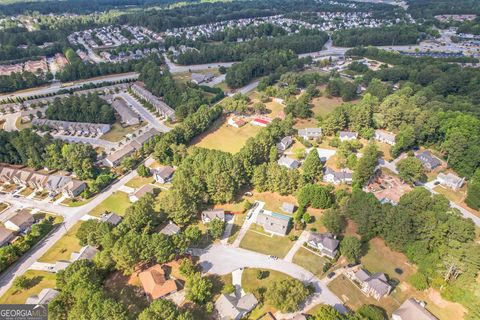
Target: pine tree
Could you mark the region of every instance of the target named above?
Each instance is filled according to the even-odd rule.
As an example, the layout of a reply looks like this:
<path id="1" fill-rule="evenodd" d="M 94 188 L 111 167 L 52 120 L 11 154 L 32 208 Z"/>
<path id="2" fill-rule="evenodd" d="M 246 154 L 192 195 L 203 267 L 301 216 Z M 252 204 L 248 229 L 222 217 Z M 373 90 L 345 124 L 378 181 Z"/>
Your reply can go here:
<path id="1" fill-rule="evenodd" d="M 323 164 L 320 159 L 317 151 L 314 149 L 309 152 L 303 165 L 303 175 L 307 183 L 313 183 L 321 181 L 323 174 L 322 172 L 323 168 Z"/>

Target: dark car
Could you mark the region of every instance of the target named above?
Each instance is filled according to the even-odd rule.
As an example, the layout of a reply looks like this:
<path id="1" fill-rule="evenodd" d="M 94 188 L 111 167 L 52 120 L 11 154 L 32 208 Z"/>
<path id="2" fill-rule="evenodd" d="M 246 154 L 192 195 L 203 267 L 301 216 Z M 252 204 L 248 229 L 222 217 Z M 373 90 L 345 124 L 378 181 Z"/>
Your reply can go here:
<path id="1" fill-rule="evenodd" d="M 328 279 L 330 279 L 334 277 L 335 276 L 335 272 L 330 272 L 327 276 Z"/>

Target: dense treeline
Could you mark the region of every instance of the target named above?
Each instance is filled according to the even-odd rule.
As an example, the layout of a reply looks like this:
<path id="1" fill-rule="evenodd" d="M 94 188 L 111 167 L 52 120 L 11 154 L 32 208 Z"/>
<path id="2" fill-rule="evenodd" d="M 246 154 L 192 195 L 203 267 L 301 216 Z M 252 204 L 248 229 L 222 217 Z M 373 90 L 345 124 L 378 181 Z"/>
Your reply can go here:
<path id="1" fill-rule="evenodd" d="M 51 73 L 37 75 L 33 73 L 29 72 L 23 72 L 21 73 L 13 73 L 10 75 L 0 75 L 0 92 L 3 93 L 11 92 L 28 88 L 39 86 L 45 84 L 54 77 Z"/>
<path id="2" fill-rule="evenodd" d="M 364 28 L 344 29 L 335 31 L 332 36 L 333 44 L 336 46 L 345 47 L 368 46 L 404 45 L 415 44 L 420 40 L 421 34 L 415 26 L 407 25 L 395 25 L 395 26 L 375 28 Z"/>
<path id="3" fill-rule="evenodd" d="M 285 29 L 279 26 L 269 23 L 264 23 L 257 25 L 250 25 L 246 27 L 240 28 L 234 28 L 226 27 L 223 31 L 219 31 L 213 34 L 209 39 L 215 41 L 234 42 L 239 39 L 244 40 L 256 38 L 267 37 L 272 37 L 283 36 L 287 33 Z M 292 26 L 292 29 L 295 29 L 295 26 Z"/>
<path id="4" fill-rule="evenodd" d="M 459 26 L 457 30 L 457 33 L 461 33 L 470 34 L 480 35 L 480 17 L 478 17 L 473 21 L 466 21 Z"/>
<path id="5" fill-rule="evenodd" d="M 115 122 L 115 115 L 114 110 L 106 101 L 102 99 L 95 93 L 91 93 L 87 95 L 73 95 L 64 99 L 56 98 L 48 107 L 45 113 L 47 119 L 77 122 L 99 123 L 112 124 Z"/>
<path id="6" fill-rule="evenodd" d="M 243 60 L 251 54 L 260 53 L 279 49 L 286 50 L 290 50 L 298 54 L 317 51 L 321 50 L 328 39 L 328 35 L 325 32 L 314 30 L 301 29 L 299 33 L 291 35 L 279 36 L 272 38 L 261 38 L 239 43 L 211 44 L 205 44 L 198 46 L 198 50 L 190 50 L 179 55 L 177 59 L 178 63 L 187 65 L 194 64 L 198 64 L 216 62 L 239 61 Z"/>
<path id="7" fill-rule="evenodd" d="M 50 169 L 67 170 L 73 172 L 82 179 L 87 179 L 92 178 L 95 174 L 94 162 L 96 161 L 96 152 L 90 145 L 71 143 L 66 143 L 60 140 L 55 140 L 49 135 L 40 136 L 31 130 L 27 129 L 13 132 L 0 131 L 0 162 L 11 164 L 20 164 L 37 169 L 46 167 Z"/>
<path id="8" fill-rule="evenodd" d="M 300 60 L 292 51 L 277 50 L 279 51 L 273 51 L 251 55 L 241 62 L 235 64 L 227 70 L 226 83 L 233 88 L 237 88 L 247 84 L 253 79 L 257 77 L 268 75 L 275 72 L 280 69 L 287 71 L 297 71 L 302 69 L 304 64 L 309 59 L 305 58 Z"/>
<path id="9" fill-rule="evenodd" d="M 477 0 L 460 0 L 452 2 L 451 0 L 409 0 L 408 3 L 409 6 L 407 10 L 412 16 L 416 18 L 433 19 L 435 15 L 450 14 L 480 14 L 480 5 Z"/>

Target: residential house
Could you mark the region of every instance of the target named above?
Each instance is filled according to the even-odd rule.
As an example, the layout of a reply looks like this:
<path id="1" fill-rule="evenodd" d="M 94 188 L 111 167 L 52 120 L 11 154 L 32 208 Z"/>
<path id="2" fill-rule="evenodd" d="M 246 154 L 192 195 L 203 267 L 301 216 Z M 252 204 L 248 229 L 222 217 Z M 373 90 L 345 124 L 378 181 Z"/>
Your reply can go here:
<path id="1" fill-rule="evenodd" d="M 223 294 L 219 296 L 215 303 L 215 307 L 218 313 L 220 319 L 225 319 L 238 320 L 242 318 L 252 310 L 253 310 L 258 303 L 258 301 L 252 293 L 249 293 L 239 298 L 232 294 Z"/>
<path id="2" fill-rule="evenodd" d="M 2 226 L 0 226 L 0 247 L 2 247 L 9 244 L 10 242 L 15 236 L 14 232 Z"/>
<path id="3" fill-rule="evenodd" d="M 92 260 L 95 255 L 99 252 L 99 250 L 89 245 L 85 245 L 87 246 L 82 247 L 80 251 L 78 252 L 73 252 L 71 255 L 70 262 L 72 263 L 79 260 Z"/>
<path id="4" fill-rule="evenodd" d="M 358 137 L 358 133 L 356 132 L 341 131 L 339 134 L 340 141 L 345 141 L 356 140 Z"/>
<path id="5" fill-rule="evenodd" d="M 271 119 L 263 118 L 256 118 L 252 120 L 251 123 L 253 125 L 264 127 L 266 127 L 270 124 L 272 120 Z"/>
<path id="6" fill-rule="evenodd" d="M 353 173 L 348 171 L 343 170 L 339 171 L 336 171 L 328 167 L 327 166 L 324 170 L 323 181 L 325 182 L 332 183 L 336 185 L 343 183 L 347 184 L 351 184 L 353 180 Z"/>
<path id="7" fill-rule="evenodd" d="M 120 216 L 114 213 L 109 213 L 107 214 L 105 213 L 101 215 L 101 219 L 99 219 L 103 222 L 106 222 L 114 226 L 118 225 L 122 220 L 123 218 Z"/>
<path id="8" fill-rule="evenodd" d="M 174 168 L 170 166 L 164 166 L 163 168 L 157 169 L 152 170 L 152 171 L 155 181 L 163 184 L 171 181 L 172 178 L 174 173 Z"/>
<path id="9" fill-rule="evenodd" d="M 192 73 L 191 76 L 191 82 L 195 83 L 196 84 L 200 84 L 202 83 L 211 81 L 214 77 L 215 76 L 211 73 L 204 74 L 198 73 Z"/>
<path id="10" fill-rule="evenodd" d="M 82 181 L 74 179 L 71 179 L 63 188 L 62 193 L 65 197 L 70 198 L 74 198 L 78 196 L 84 191 L 86 187 L 86 183 Z"/>
<path id="11" fill-rule="evenodd" d="M 307 140 L 311 140 L 320 138 L 322 134 L 322 129 L 320 128 L 306 128 L 304 129 L 299 129 L 298 131 L 298 135 L 304 139 Z"/>
<path id="12" fill-rule="evenodd" d="M 206 210 L 201 213 L 202 222 L 205 223 L 203 224 L 209 223 L 215 219 L 219 219 L 223 221 L 225 221 L 225 211 L 222 209 L 213 209 L 211 210 Z"/>
<path id="13" fill-rule="evenodd" d="M 283 202 L 281 209 L 284 212 L 291 214 L 293 214 L 295 210 L 295 205 L 291 203 L 285 202 Z"/>
<path id="14" fill-rule="evenodd" d="M 138 96 L 149 103 L 163 116 L 172 119 L 176 118 L 174 117 L 175 111 L 159 98 L 154 95 L 143 86 L 145 85 L 141 82 L 136 82 L 131 86 L 131 90 Z"/>
<path id="15" fill-rule="evenodd" d="M 34 171 L 27 182 L 28 187 L 33 188 L 31 189 L 42 191 L 46 183 L 48 180 L 48 175 L 40 173 L 35 172 Z"/>
<path id="16" fill-rule="evenodd" d="M 280 165 L 285 167 L 289 169 L 296 169 L 300 166 L 300 162 L 294 159 L 284 155 L 285 156 L 280 157 L 280 159 L 276 162 Z"/>
<path id="17" fill-rule="evenodd" d="M 246 123 L 246 121 L 244 119 L 236 117 L 230 117 L 227 122 L 228 124 L 236 128 L 239 128 L 245 125 Z"/>
<path id="18" fill-rule="evenodd" d="M 282 139 L 278 144 L 277 142 L 277 150 L 281 152 L 283 152 L 289 148 L 293 143 L 293 140 L 291 136 L 287 136 L 283 138 Z"/>
<path id="19" fill-rule="evenodd" d="M 169 236 L 176 235 L 180 232 L 181 228 L 177 225 L 171 221 L 168 221 L 170 222 L 163 227 L 161 229 L 159 232 L 160 234 L 164 234 Z"/>
<path id="20" fill-rule="evenodd" d="M 370 296 L 378 300 L 387 295 L 391 292 L 392 288 L 388 282 L 388 281 L 384 273 L 379 273 L 371 274 L 366 270 L 362 268 L 356 272 L 348 276 L 359 283 L 361 287 L 361 291 L 368 296 Z"/>
<path id="21" fill-rule="evenodd" d="M 426 150 L 416 155 L 416 158 L 420 160 L 424 166 L 424 167 L 430 171 L 441 165 L 441 161 L 436 157 L 428 150 Z"/>
<path id="22" fill-rule="evenodd" d="M 45 288 L 41 290 L 41 292 L 37 295 L 35 295 L 28 297 L 25 303 L 28 304 L 36 304 L 34 305 L 43 304 L 47 304 L 56 297 L 59 293 L 59 291 L 49 288 Z"/>
<path id="23" fill-rule="evenodd" d="M 450 188 L 455 191 L 459 190 L 463 185 L 465 180 L 465 178 L 461 178 L 453 173 L 449 173 L 445 175 L 444 173 L 439 173 L 437 177 L 437 179 L 443 187 L 444 186 Z"/>
<path id="24" fill-rule="evenodd" d="M 393 312 L 392 316 L 392 320 L 437 320 L 437 318 L 431 314 L 428 310 L 425 309 L 425 303 L 419 302 L 412 298 L 408 298 L 410 299 L 405 300 L 403 304 L 395 311 Z"/>
<path id="25" fill-rule="evenodd" d="M 162 265 L 157 264 L 139 274 L 139 278 L 141 282 L 145 292 L 149 300 L 153 300 L 161 298 L 169 295 L 178 291 L 179 287 L 176 282 L 174 278 L 167 279 L 167 274 Z"/>
<path id="26" fill-rule="evenodd" d="M 153 193 L 155 188 L 153 185 L 147 184 L 137 190 L 133 193 L 129 195 L 129 200 L 132 202 L 137 202 L 137 201 L 148 193 Z"/>
<path id="27" fill-rule="evenodd" d="M 395 141 L 396 135 L 392 133 L 388 132 L 384 130 L 375 130 L 375 134 L 374 136 L 375 140 L 392 145 L 392 146 L 395 145 Z"/>
<path id="28" fill-rule="evenodd" d="M 321 254 L 328 257 L 332 259 L 337 255 L 340 242 L 332 233 L 326 233 L 320 234 L 312 232 L 309 237 L 308 242 L 307 240 L 307 245 L 320 251 Z"/>
<path id="29" fill-rule="evenodd" d="M 126 101 L 119 97 L 112 101 L 112 106 L 120 116 L 122 124 L 129 126 L 136 125 L 140 123 L 140 120 L 138 115 L 128 106 Z"/>
<path id="30" fill-rule="evenodd" d="M 1 167 L 0 176 L 0 181 L 4 183 L 14 183 L 13 177 L 15 176 L 17 169 L 9 167 Z"/>
<path id="31" fill-rule="evenodd" d="M 24 233 L 29 231 L 32 225 L 34 224 L 35 220 L 32 214 L 28 210 L 24 209 L 21 210 L 17 212 L 8 220 L 3 224 L 6 228 L 16 232 Z"/>
<path id="32" fill-rule="evenodd" d="M 106 164 L 110 167 L 116 167 L 121 164 L 122 161 L 126 158 L 131 155 L 137 150 L 133 145 L 129 144 L 126 145 L 120 149 L 112 153 L 108 156 L 105 159 Z"/>
<path id="33" fill-rule="evenodd" d="M 287 234 L 291 218 L 290 216 L 285 215 L 265 210 L 261 210 L 257 216 L 256 223 L 264 228 L 265 231 L 282 236 Z"/>
<path id="34" fill-rule="evenodd" d="M 21 170 L 17 170 L 15 176 L 14 174 L 13 179 L 14 183 L 18 185 L 27 186 L 28 184 L 29 179 L 32 174 L 32 171 L 23 169 Z"/>

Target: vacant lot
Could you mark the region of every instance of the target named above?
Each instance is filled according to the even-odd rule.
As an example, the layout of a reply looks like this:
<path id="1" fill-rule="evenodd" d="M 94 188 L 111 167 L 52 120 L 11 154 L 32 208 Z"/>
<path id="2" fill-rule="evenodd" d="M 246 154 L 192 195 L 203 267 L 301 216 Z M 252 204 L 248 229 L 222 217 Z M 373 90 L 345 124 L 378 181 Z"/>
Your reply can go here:
<path id="1" fill-rule="evenodd" d="M 234 153 L 238 152 L 245 144 L 248 139 L 256 135 L 261 129 L 261 127 L 255 126 L 248 123 L 239 129 L 228 125 L 225 117 L 222 117 L 216 121 L 208 131 L 198 136 L 192 141 L 192 145 L 200 147 Z"/>
<path id="2" fill-rule="evenodd" d="M 289 239 L 288 235 L 284 237 L 275 235 L 271 236 L 271 235 L 264 232 L 262 227 L 255 224 L 253 224 L 247 232 L 240 244 L 240 247 L 246 249 L 258 252 L 269 255 L 273 255 L 282 258 L 286 255 L 294 243 Z M 295 231 L 290 231 L 289 235 L 290 234 Z"/>
<path id="3" fill-rule="evenodd" d="M 302 247 L 297 252 L 293 258 L 292 262 L 302 267 L 311 272 L 318 277 L 322 277 L 324 273 L 323 270 L 323 265 L 330 260 L 320 256 Z"/>
<path id="4" fill-rule="evenodd" d="M 341 98 L 337 98 L 333 97 L 330 98 L 325 96 L 320 96 L 322 97 L 317 97 L 312 100 L 312 104 L 313 106 L 312 110 L 315 116 L 321 115 L 322 117 L 327 115 L 337 107 L 341 105 L 343 102 Z"/>
<path id="5" fill-rule="evenodd" d="M 24 304 L 27 298 L 33 295 L 39 294 L 42 289 L 49 288 L 56 289 L 56 277 L 54 273 L 47 272 L 41 271 L 27 270 L 24 275 L 30 280 L 30 288 L 19 291 L 12 286 L 5 293 L 0 299 L 0 304 Z"/>
<path id="6" fill-rule="evenodd" d="M 131 205 L 127 193 L 120 191 L 115 192 L 102 202 L 88 214 L 98 217 L 102 214 L 106 212 L 113 212 L 121 216 L 125 214 L 126 209 Z"/>
<path id="7" fill-rule="evenodd" d="M 76 233 L 82 223 L 82 221 L 78 222 L 58 241 L 38 260 L 41 262 L 54 263 L 59 260 L 69 260 L 72 253 L 81 249 L 79 242 L 76 236 Z"/>
<path id="8" fill-rule="evenodd" d="M 145 124 L 141 124 L 133 126 L 129 126 L 123 127 L 119 122 L 115 122 L 111 127 L 110 131 L 105 134 L 101 136 L 101 139 L 113 142 L 117 142 L 122 140 L 127 136 L 125 135 L 130 134 L 132 133 L 141 127 Z"/>

